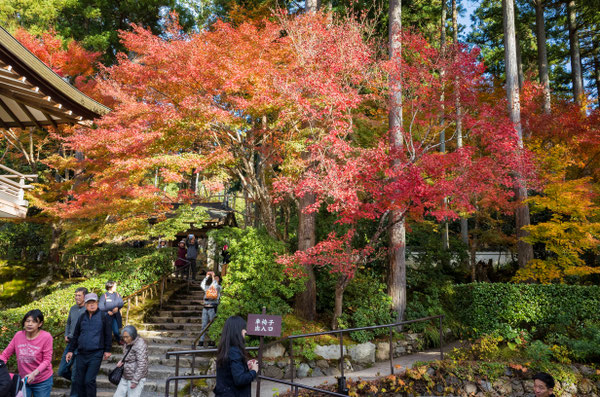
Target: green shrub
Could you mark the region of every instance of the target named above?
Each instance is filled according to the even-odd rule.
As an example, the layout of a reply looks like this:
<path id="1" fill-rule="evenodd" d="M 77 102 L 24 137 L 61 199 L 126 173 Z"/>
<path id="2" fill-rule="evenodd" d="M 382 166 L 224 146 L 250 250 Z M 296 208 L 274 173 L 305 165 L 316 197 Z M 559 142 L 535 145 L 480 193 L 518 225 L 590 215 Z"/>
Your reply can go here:
<path id="1" fill-rule="evenodd" d="M 578 325 L 587 320 L 600 321 L 600 286 L 547 285 L 529 284 L 478 283 L 456 286 L 447 293 L 448 309 L 459 322 L 466 327 L 471 337 L 496 332 L 510 341 L 513 334 L 528 330 L 534 337 L 540 338 L 553 333 L 566 335 Z"/>
<path id="2" fill-rule="evenodd" d="M 386 287 L 384 283 L 373 277 L 359 273 L 349 284 L 345 291 L 344 296 L 343 313 L 338 322 L 341 328 L 353 328 L 383 324 L 387 324 L 395 322 L 395 317 L 391 307 L 391 299 L 385 291 Z M 390 329 L 384 328 L 371 331 L 364 330 L 350 333 L 351 338 L 360 343 L 372 340 L 374 336 L 388 334 Z"/>
<path id="3" fill-rule="evenodd" d="M 229 245 L 228 250 L 231 256 L 226 275 L 223 279 L 223 292 L 217 318 L 209 331 L 210 338 L 218 341 L 224 322 L 229 316 L 238 315 L 245 319 L 249 313 L 259 314 L 265 306 L 268 314 L 277 315 L 284 315 L 292 311 L 291 301 L 295 294 L 304 288 L 303 278 L 289 278 L 284 271 L 284 266 L 275 261 L 276 255 L 286 253 L 285 244 L 270 237 L 266 232 L 252 228 L 241 229 L 237 228 L 225 228 L 209 233 L 215 240 L 218 246 Z"/>
<path id="4" fill-rule="evenodd" d="M 40 223 L 26 222 L 0 222 L 0 258 L 4 259 L 23 260 L 33 261 L 47 257 L 49 252 L 51 231 L 49 225 Z"/>
<path id="5" fill-rule="evenodd" d="M 125 296 L 158 279 L 172 266 L 172 252 L 168 250 L 154 250 L 148 254 L 144 251 L 140 251 L 141 254 L 146 253 L 146 255 L 131 259 L 129 262 L 122 262 L 112 270 L 90 278 L 85 281 L 57 291 L 43 298 L 24 306 L 0 312 L 0 348 L 7 346 L 16 331 L 21 329 L 20 323 L 23 317 L 29 310 L 38 309 L 42 311 L 45 317 L 44 329 L 54 335 L 64 330 L 64 328 L 70 307 L 74 304 L 74 290 L 79 287 L 85 287 L 92 292 L 101 293 L 105 290 L 105 283 L 109 280 L 117 281 L 119 294 Z"/>

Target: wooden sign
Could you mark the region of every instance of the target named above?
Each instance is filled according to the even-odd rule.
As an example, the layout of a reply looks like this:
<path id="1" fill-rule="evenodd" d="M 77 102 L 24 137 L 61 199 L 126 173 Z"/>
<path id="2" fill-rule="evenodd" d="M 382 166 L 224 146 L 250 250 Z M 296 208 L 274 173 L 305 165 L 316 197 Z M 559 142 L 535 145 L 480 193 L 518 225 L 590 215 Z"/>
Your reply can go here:
<path id="1" fill-rule="evenodd" d="M 281 336 L 282 324 L 282 317 L 277 315 L 255 314 L 248 314 L 247 327 L 247 335 L 266 336 L 272 336 L 277 337 Z"/>

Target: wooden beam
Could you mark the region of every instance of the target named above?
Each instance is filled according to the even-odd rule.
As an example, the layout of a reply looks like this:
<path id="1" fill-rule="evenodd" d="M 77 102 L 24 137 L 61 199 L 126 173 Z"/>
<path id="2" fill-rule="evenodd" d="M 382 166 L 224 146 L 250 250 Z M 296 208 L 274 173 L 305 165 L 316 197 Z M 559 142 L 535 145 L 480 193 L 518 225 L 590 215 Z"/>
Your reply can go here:
<path id="1" fill-rule="evenodd" d="M 38 122 L 38 121 L 29 110 L 26 106 L 19 102 L 17 102 L 17 103 L 22 110 L 39 129 L 43 129 L 42 125 Z"/>
<path id="2" fill-rule="evenodd" d="M 2 107 L 9 115 L 9 116 L 13 118 L 14 122 L 16 122 L 21 128 L 25 128 L 25 126 L 8 106 L 4 101 L 4 100 L 0 98 L 0 107 Z"/>
<path id="3" fill-rule="evenodd" d="M 45 95 L 39 92 L 34 91 L 32 88 L 20 88 L 6 83 L 0 80 L 0 88 L 1 90 L 6 92 L 6 91 L 23 95 L 28 96 L 39 99 L 45 97 Z"/>
<path id="4" fill-rule="evenodd" d="M 58 129 L 58 124 L 56 122 L 48 112 L 42 111 L 43 114 L 54 127 Z"/>
<path id="5" fill-rule="evenodd" d="M 41 111 L 45 111 L 51 114 L 54 114 L 62 119 L 66 119 L 70 122 L 77 122 L 78 120 L 75 116 L 71 116 L 65 108 L 60 108 L 53 103 L 43 99 L 34 98 L 30 98 L 24 97 L 18 94 L 2 92 L 0 88 L 0 94 L 17 102 L 23 103 L 25 105 L 30 106 L 37 109 Z M 33 105 L 34 103 L 39 105 Z"/>

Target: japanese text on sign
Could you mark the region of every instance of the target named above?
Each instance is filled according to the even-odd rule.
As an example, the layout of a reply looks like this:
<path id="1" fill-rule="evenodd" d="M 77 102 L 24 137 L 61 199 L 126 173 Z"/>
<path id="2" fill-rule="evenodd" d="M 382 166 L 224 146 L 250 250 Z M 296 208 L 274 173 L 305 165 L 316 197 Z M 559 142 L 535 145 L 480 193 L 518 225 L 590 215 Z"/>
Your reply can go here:
<path id="1" fill-rule="evenodd" d="M 249 314 L 247 324 L 247 334 L 251 335 L 264 336 L 274 336 L 278 337 L 281 336 L 282 320 L 281 316 L 261 314 Z"/>

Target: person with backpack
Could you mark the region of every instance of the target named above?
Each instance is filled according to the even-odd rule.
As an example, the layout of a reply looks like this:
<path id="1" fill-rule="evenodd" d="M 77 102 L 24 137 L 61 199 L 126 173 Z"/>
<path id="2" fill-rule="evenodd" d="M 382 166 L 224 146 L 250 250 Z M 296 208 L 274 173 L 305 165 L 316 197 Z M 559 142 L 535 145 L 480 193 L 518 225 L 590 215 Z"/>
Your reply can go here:
<path id="1" fill-rule="evenodd" d="M 209 271 L 201 283 L 201 287 L 205 292 L 202 316 L 202 329 L 203 331 L 215 317 L 218 304 L 220 303 L 221 287 L 219 284 L 219 277 L 213 271 Z M 203 333 L 199 341 L 204 344 L 206 333 Z"/>
<path id="2" fill-rule="evenodd" d="M 41 329 L 44 321 L 44 315 L 40 310 L 35 309 L 26 313 L 21 323 L 23 330 L 16 333 L 7 347 L 0 355 L 0 360 L 5 364 L 14 353 L 16 357 L 19 376 L 25 379 L 27 386 L 27 397 L 50 397 L 53 384 L 52 356 L 53 352 L 53 339 L 51 334 Z"/>
<path id="3" fill-rule="evenodd" d="M 0 360 L 0 396 L 4 396 L 11 397 L 13 396 L 11 388 L 12 384 L 12 380 L 7 368 L 5 362 Z"/>
<path id="4" fill-rule="evenodd" d="M 79 397 L 96 397 L 96 378 L 99 372 L 102 360 L 107 360 L 111 357 L 112 331 L 112 318 L 104 312 L 98 310 L 98 296 L 94 293 L 89 293 L 85 297 L 86 312 L 80 317 L 76 325 L 74 333 L 68 348 L 69 351 L 66 357 L 67 363 L 72 359 L 74 350 L 78 350 L 78 355 L 76 365 L 77 378 L 74 379 L 76 386 L 77 393 Z"/>
<path id="5" fill-rule="evenodd" d="M 122 316 L 120 310 L 124 305 L 124 302 L 121 296 L 116 292 L 117 284 L 115 281 L 107 281 L 105 285 L 106 293 L 101 295 L 98 305 L 100 311 L 104 312 L 112 318 L 111 327 L 116 340 L 119 344 L 121 343 L 120 330 L 122 326 Z"/>

